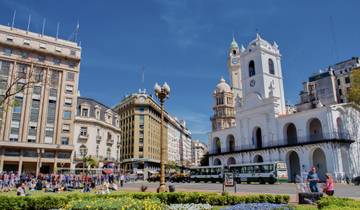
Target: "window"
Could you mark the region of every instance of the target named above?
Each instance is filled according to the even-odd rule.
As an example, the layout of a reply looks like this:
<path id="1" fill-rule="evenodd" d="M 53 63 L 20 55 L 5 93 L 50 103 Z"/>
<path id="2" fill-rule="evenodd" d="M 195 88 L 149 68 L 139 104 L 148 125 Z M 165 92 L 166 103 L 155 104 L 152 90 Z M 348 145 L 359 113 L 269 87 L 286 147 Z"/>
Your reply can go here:
<path id="1" fill-rule="evenodd" d="M 96 145 L 96 156 L 98 159 L 99 155 L 99 145 Z"/>
<path id="2" fill-rule="evenodd" d="M 341 85 L 341 80 L 339 79 L 337 79 L 337 84 L 340 85 Z"/>
<path id="3" fill-rule="evenodd" d="M 83 136 L 87 136 L 87 127 L 81 127 L 80 130 L 80 135 Z"/>
<path id="4" fill-rule="evenodd" d="M 100 119 L 100 110 L 96 110 L 96 119 Z"/>
<path id="5" fill-rule="evenodd" d="M 107 150 L 106 155 L 109 160 L 111 157 L 111 148 L 107 148 Z"/>
<path id="6" fill-rule="evenodd" d="M 40 62 L 44 62 L 45 60 L 45 56 L 41 55 L 38 56 L 38 61 Z"/>
<path id="7" fill-rule="evenodd" d="M 346 84 L 350 83 L 350 78 L 349 77 L 345 77 L 345 83 L 348 83 Z"/>
<path id="8" fill-rule="evenodd" d="M 66 93 L 69 94 L 73 94 L 73 86 L 71 85 L 66 85 L 66 86 L 65 90 L 66 88 Z"/>
<path id="9" fill-rule="evenodd" d="M 275 74 L 274 64 L 272 59 L 269 59 L 268 61 L 269 69 L 269 73 L 273 75 Z"/>
<path id="10" fill-rule="evenodd" d="M 84 107 L 81 111 L 81 116 L 86 117 L 90 116 L 89 115 L 89 109 L 85 108 Z"/>
<path id="11" fill-rule="evenodd" d="M 22 53 L 21 51 L 21 56 L 23 59 L 27 59 L 29 56 L 29 54 L 28 53 L 23 51 Z"/>
<path id="12" fill-rule="evenodd" d="M 255 75 L 255 64 L 253 60 L 252 59 L 249 63 L 249 70 L 248 68 L 249 72 L 249 77 L 251 77 Z"/>
<path id="13" fill-rule="evenodd" d="M 63 124 L 62 128 L 62 132 L 65 133 L 69 133 L 70 131 L 70 124 Z"/>
<path id="14" fill-rule="evenodd" d="M 39 46 L 40 48 L 41 49 L 46 49 L 46 44 L 42 43 L 41 42 Z"/>
<path id="15" fill-rule="evenodd" d="M 30 115 L 30 122 L 38 122 L 39 111 L 40 105 L 40 100 L 34 99 L 32 101 Z"/>
<path id="16" fill-rule="evenodd" d="M 54 58 L 54 64 L 56 65 L 60 65 L 61 61 L 60 59 L 56 58 Z"/>
<path id="17" fill-rule="evenodd" d="M 67 81 L 74 81 L 75 75 L 75 73 L 73 72 L 67 72 Z"/>
<path id="18" fill-rule="evenodd" d="M 50 126 L 46 126 L 45 132 L 45 136 L 48 137 L 53 137 L 54 132 L 54 128 Z"/>
<path id="19" fill-rule="evenodd" d="M 65 98 L 65 107 L 71 107 L 72 105 L 72 98 Z"/>
<path id="20" fill-rule="evenodd" d="M 64 111 L 63 114 L 63 119 L 68 120 L 72 119 L 71 118 L 71 111 Z"/>
<path id="21" fill-rule="evenodd" d="M 6 41 L 13 42 L 13 37 L 8 36 L 6 40 Z"/>
<path id="22" fill-rule="evenodd" d="M 11 56 L 12 52 L 12 49 L 8 48 L 4 48 L 4 50 L 3 50 L 5 55 L 10 56 Z"/>
<path id="23" fill-rule="evenodd" d="M 52 100 L 49 100 L 48 108 L 47 119 L 47 123 L 53 123 L 55 122 L 56 110 L 56 101 Z"/>
<path id="24" fill-rule="evenodd" d="M 30 44 L 30 40 L 24 40 L 23 44 L 29 46 Z"/>
<path id="25" fill-rule="evenodd" d="M 339 89 L 339 95 L 342 96 L 343 94 L 342 93 L 342 89 Z"/>

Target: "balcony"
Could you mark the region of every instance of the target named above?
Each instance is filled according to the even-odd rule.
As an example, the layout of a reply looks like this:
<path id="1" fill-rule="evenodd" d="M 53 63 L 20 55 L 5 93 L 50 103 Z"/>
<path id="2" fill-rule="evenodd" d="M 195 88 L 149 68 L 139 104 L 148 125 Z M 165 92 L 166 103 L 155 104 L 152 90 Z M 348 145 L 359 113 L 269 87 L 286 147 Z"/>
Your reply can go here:
<path id="1" fill-rule="evenodd" d="M 107 139 L 106 143 L 109 145 L 113 145 L 114 143 L 114 139 Z"/>
<path id="2" fill-rule="evenodd" d="M 87 134 L 79 134 L 78 140 L 81 142 L 89 140 L 88 139 L 89 135 Z"/>
<path id="3" fill-rule="evenodd" d="M 335 132 L 325 133 L 313 135 L 303 136 L 297 136 L 296 138 L 275 140 L 266 142 L 262 142 L 262 146 L 257 148 L 254 144 L 246 145 L 236 146 L 229 148 L 213 148 L 209 150 L 209 155 L 221 155 L 235 153 L 244 152 L 248 152 L 261 150 L 272 149 L 283 148 L 295 146 L 299 146 L 315 144 L 326 143 L 343 143 L 350 144 L 354 142 L 349 133 Z"/>
<path id="4" fill-rule="evenodd" d="M 96 137 L 96 143 L 100 143 L 102 139 L 102 136 L 98 135 Z"/>

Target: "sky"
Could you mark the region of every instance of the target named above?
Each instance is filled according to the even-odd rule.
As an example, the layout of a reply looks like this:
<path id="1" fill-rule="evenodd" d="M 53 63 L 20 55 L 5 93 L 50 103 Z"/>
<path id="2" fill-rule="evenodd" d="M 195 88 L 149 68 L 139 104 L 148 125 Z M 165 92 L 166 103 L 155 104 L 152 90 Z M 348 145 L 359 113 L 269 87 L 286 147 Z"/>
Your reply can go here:
<path id="1" fill-rule="evenodd" d="M 213 102 L 212 93 L 221 76 L 229 78 L 226 61 L 233 34 L 238 43 L 245 46 L 256 37 L 256 31 L 266 40 L 270 42 L 276 41 L 282 55 L 282 67 L 286 101 L 295 105 L 299 100 L 298 95 L 304 81 L 312 74 L 331 65 L 354 56 L 360 56 L 360 29 L 359 25 L 360 15 L 360 1 L 352 1 L 306 0 L 302 1 L 272 0 L 131 0 L 94 1 L 66 0 L 59 1 L 50 0 L 0 0 L 0 24 L 6 25 L 11 24 L 14 11 L 16 10 L 15 27 L 26 29 L 29 15 L 31 15 L 30 31 L 41 33 L 43 21 L 46 18 L 45 35 L 55 36 L 58 22 L 60 24 L 59 37 L 70 40 L 78 22 L 80 26 L 78 37 L 82 48 L 79 89 L 82 96 L 91 97 L 109 106 L 117 104 L 124 96 L 145 88 L 149 94 L 153 94 L 153 87 L 156 81 L 161 84 L 166 81 L 171 86 L 171 95 L 164 106 L 173 115 L 185 120 L 194 138 L 207 142 L 207 133 L 212 129 L 210 120 Z"/>

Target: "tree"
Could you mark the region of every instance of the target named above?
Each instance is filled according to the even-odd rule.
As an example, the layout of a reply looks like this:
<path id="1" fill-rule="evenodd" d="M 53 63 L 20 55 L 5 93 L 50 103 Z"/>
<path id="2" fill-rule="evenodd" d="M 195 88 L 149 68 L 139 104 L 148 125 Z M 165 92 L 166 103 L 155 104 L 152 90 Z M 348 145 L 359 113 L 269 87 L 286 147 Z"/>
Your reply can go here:
<path id="1" fill-rule="evenodd" d="M 209 164 L 209 152 L 206 152 L 203 156 L 200 161 L 200 165 L 203 166 L 208 166 Z"/>
<path id="2" fill-rule="evenodd" d="M 84 168 L 97 168 L 99 163 L 98 164 L 98 160 L 90 156 L 86 156 L 82 158 L 83 164 L 84 164 Z"/>
<path id="3" fill-rule="evenodd" d="M 359 105 L 360 105 L 360 68 L 355 68 L 357 69 L 353 69 L 350 76 L 351 81 L 351 85 L 350 90 L 348 96 L 350 102 L 353 102 Z"/>
<path id="4" fill-rule="evenodd" d="M 0 62 L 0 108 L 4 110 L 4 107 L 8 108 L 14 105 L 18 102 L 15 100 L 14 96 L 20 93 L 25 94 L 28 92 L 27 89 L 32 88 L 36 85 L 44 85 L 43 80 L 43 69 L 37 68 L 30 68 L 30 66 L 21 64 L 16 65 L 17 68 L 10 71 L 10 66 L 11 66 L 9 62 Z"/>

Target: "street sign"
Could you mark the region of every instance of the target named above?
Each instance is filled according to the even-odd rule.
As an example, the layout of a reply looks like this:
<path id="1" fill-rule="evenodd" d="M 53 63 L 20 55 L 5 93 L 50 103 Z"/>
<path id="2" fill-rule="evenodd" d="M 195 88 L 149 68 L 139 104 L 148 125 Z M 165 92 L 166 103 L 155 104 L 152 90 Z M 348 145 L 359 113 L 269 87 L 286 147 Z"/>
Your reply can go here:
<path id="1" fill-rule="evenodd" d="M 234 174 L 232 173 L 224 173 L 224 184 L 226 187 L 230 187 L 234 186 L 235 182 L 234 181 Z"/>

